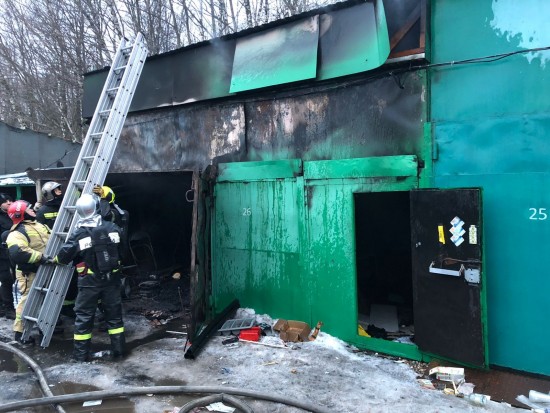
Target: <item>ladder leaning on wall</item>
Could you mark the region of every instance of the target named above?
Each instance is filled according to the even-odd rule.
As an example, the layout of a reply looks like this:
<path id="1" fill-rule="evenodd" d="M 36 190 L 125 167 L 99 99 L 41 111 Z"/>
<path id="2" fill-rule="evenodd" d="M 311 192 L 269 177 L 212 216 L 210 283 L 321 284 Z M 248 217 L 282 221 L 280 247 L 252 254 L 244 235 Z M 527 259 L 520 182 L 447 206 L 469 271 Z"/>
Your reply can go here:
<path id="1" fill-rule="evenodd" d="M 117 50 L 96 108 L 81 150 L 65 192 L 61 206 L 44 253 L 51 257 L 55 256 L 75 227 L 77 219 L 75 205 L 81 194 L 91 194 L 94 185 L 102 185 L 106 176 L 122 130 L 148 51 L 142 34 L 138 33 L 133 41 L 123 38 Z M 43 335 L 41 346 L 48 347 L 73 274 L 73 265 L 41 265 L 38 270 L 22 313 L 24 328 L 22 339 L 27 341 L 33 327 L 37 326 Z"/>

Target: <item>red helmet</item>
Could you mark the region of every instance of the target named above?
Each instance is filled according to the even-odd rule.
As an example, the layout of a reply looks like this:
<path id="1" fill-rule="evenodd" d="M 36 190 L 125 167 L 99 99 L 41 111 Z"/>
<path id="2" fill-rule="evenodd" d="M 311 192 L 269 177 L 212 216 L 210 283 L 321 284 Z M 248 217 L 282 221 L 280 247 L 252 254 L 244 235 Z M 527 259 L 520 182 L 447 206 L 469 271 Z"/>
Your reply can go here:
<path id="1" fill-rule="evenodd" d="M 27 209 L 30 205 L 27 201 L 19 200 L 12 203 L 8 209 L 8 216 L 11 218 L 14 225 L 18 224 L 25 219 L 25 213 Z"/>

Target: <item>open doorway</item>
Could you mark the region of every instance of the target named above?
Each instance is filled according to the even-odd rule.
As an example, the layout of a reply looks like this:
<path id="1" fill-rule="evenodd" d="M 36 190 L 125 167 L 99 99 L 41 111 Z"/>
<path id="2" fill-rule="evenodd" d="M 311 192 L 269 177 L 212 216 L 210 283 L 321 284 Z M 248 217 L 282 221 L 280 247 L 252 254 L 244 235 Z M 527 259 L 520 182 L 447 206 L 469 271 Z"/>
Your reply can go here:
<path id="1" fill-rule="evenodd" d="M 123 263 L 128 284 L 132 295 L 157 301 L 164 301 L 176 312 L 189 305 L 192 222 L 193 212 L 193 195 L 191 191 L 193 172 L 185 172 L 131 173 L 116 173 L 108 175 L 104 183 L 115 192 L 115 203 L 129 214 L 127 238 L 128 250 L 124 257 Z"/>
<path id="2" fill-rule="evenodd" d="M 357 283 L 358 324 L 372 337 L 395 340 L 410 344 L 414 341 L 413 291 L 411 251 L 410 206 L 410 192 L 358 193 L 354 194 L 355 216 L 356 265 Z"/>

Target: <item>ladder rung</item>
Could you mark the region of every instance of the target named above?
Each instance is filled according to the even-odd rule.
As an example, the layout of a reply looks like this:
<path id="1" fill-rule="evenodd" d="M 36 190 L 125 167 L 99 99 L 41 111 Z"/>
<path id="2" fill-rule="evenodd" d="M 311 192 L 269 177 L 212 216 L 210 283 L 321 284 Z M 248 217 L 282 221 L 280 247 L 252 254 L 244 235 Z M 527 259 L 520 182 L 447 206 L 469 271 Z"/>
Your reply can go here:
<path id="1" fill-rule="evenodd" d="M 35 322 L 38 322 L 38 319 L 34 317 L 27 316 L 23 317 L 27 320 L 37 323 Z"/>
<path id="2" fill-rule="evenodd" d="M 101 139 L 102 135 L 103 137 L 103 132 L 98 132 L 100 133 L 92 133 L 90 136 L 92 139 L 97 140 Z"/>
<path id="3" fill-rule="evenodd" d="M 111 97 L 116 95 L 117 92 L 119 88 L 117 87 L 113 88 L 107 89 L 106 93 Z"/>
<path id="4" fill-rule="evenodd" d="M 86 157 L 82 157 L 82 160 L 90 164 L 92 163 L 92 162 L 95 158 L 95 156 L 84 156 Z"/>
<path id="5" fill-rule="evenodd" d="M 105 110 L 103 110 L 99 112 L 99 115 L 105 118 L 106 117 L 108 117 L 111 112 L 111 110 L 109 109 Z"/>
<path id="6" fill-rule="evenodd" d="M 66 232 L 59 231 L 54 233 L 56 234 L 56 235 L 64 238 L 66 237 L 68 233 Z"/>
<path id="7" fill-rule="evenodd" d="M 71 212 L 73 212 L 77 209 L 76 208 L 73 204 L 73 206 L 65 206 L 65 209 Z"/>
<path id="8" fill-rule="evenodd" d="M 122 65 L 124 66 L 120 66 L 113 69 L 116 73 L 116 71 L 121 71 L 126 69 L 127 65 Z"/>

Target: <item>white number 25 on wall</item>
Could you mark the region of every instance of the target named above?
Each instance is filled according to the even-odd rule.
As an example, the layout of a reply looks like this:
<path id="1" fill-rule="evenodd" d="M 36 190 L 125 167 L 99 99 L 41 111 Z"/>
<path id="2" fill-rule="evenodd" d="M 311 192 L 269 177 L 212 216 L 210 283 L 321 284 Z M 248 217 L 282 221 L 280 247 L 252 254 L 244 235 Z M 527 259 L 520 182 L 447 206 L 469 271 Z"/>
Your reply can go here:
<path id="1" fill-rule="evenodd" d="M 546 208 L 529 208 L 530 214 L 529 220 L 546 220 L 547 218 Z"/>

